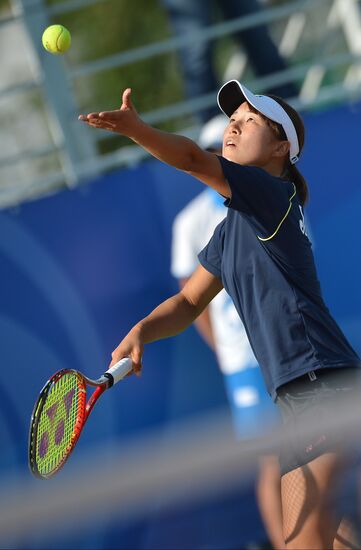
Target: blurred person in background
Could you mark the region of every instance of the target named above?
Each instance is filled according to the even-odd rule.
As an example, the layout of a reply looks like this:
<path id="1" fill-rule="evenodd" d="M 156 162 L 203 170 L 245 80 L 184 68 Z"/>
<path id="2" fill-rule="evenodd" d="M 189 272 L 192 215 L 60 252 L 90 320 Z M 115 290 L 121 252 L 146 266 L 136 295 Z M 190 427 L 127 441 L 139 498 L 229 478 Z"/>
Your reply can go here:
<path id="1" fill-rule="evenodd" d="M 238 438 L 255 437 L 271 429 L 279 419 L 278 410 L 270 399 L 265 387 L 259 367 L 248 340 L 246 332 L 229 295 L 223 289 L 195 321 L 195 326 L 205 341 L 215 353 L 222 373 L 236 434 Z M 215 227 L 227 216 L 224 200 L 215 190 L 208 188 L 195 197 L 175 218 L 173 226 L 171 273 L 178 281 L 182 289 L 198 265 L 198 255 L 211 238 Z M 273 547 L 279 549 L 284 548 L 280 491 L 280 473 L 277 458 L 272 456 L 261 459 L 257 490 L 257 497 L 262 518 Z M 203 126 L 198 141 L 200 147 L 216 154 L 222 154 L 223 135 L 229 121 L 225 115 L 217 115 Z"/>
<path id="2" fill-rule="evenodd" d="M 259 12 L 263 9 L 258 0 L 161 0 L 166 10 L 174 34 L 181 37 L 201 31 L 216 22 L 213 17 L 216 9 L 225 20 L 231 20 Z M 214 40 L 195 41 L 190 35 L 189 45 L 179 49 L 179 57 L 184 80 L 186 96 L 191 99 L 214 92 L 218 89 L 219 80 L 216 74 L 214 50 Z M 267 26 L 263 24 L 241 31 L 235 32 L 233 36 L 237 43 L 243 47 L 256 75 L 263 76 L 286 69 L 286 65 L 284 60 L 270 36 Z M 284 98 L 294 97 L 298 93 L 296 87 L 291 82 L 270 88 L 266 91 Z M 200 122 L 204 123 L 218 114 L 217 107 L 210 107 L 196 112 L 196 116 L 200 118 Z"/>
<path id="3" fill-rule="evenodd" d="M 189 138 L 154 129 L 140 118 L 131 100 L 131 88 L 124 90 L 120 109 L 79 115 L 79 119 L 93 127 L 112 131 L 128 137 L 158 159 L 198 179 L 226 198 L 227 216 L 216 228 L 210 241 L 198 256 L 199 264 L 183 289 L 163 302 L 133 327 L 112 353 L 111 366 L 123 357 L 131 357 L 135 374 L 140 375 L 145 344 L 176 335 L 188 328 L 223 288 L 229 293 L 246 330 L 255 355 L 261 368 L 268 391 L 279 408 L 282 416 L 284 440 L 279 456 L 284 540 L 287 549 L 310 550 L 332 548 L 343 525 L 343 515 L 336 513 L 336 490 L 354 459 L 343 430 L 337 423 L 347 404 L 358 405 L 361 391 L 361 360 L 350 344 L 324 302 L 303 211 L 308 198 L 307 182 L 295 166 L 304 147 L 305 131 L 301 117 L 287 102 L 276 96 L 254 94 L 239 82 L 232 80 L 223 85 L 218 94 L 218 106 L 229 118 L 223 141 L 223 157 L 202 149 Z"/>

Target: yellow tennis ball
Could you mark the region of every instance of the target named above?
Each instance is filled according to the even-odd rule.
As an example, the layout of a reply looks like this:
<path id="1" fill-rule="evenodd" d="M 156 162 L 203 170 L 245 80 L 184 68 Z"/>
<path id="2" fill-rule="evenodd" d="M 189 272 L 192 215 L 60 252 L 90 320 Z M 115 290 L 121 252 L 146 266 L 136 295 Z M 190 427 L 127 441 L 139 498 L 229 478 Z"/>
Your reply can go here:
<path id="1" fill-rule="evenodd" d="M 62 54 L 67 51 L 71 44 L 71 36 L 69 31 L 62 25 L 56 24 L 57 25 L 52 25 L 46 28 L 42 36 L 42 43 L 45 49 L 49 52 L 53 54 Z"/>

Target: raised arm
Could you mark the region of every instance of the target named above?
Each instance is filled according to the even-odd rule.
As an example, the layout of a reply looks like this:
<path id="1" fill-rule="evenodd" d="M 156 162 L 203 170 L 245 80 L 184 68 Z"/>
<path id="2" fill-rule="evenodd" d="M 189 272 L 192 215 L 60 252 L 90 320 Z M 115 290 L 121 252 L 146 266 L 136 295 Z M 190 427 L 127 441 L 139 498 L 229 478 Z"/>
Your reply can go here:
<path id="1" fill-rule="evenodd" d="M 215 189 L 225 197 L 230 197 L 230 191 L 219 161 L 214 154 L 203 150 L 193 141 L 185 137 L 161 131 L 150 126 L 141 120 L 131 100 L 131 89 L 127 88 L 123 93 L 121 106 L 118 110 L 97 112 L 79 116 L 79 120 L 83 121 L 91 126 L 115 132 L 128 137 L 146 150 L 154 157 L 183 171 L 192 175 L 207 185 Z"/>
<path id="2" fill-rule="evenodd" d="M 146 317 L 134 326 L 128 334 L 113 352 L 111 365 L 124 357 L 132 357 L 134 373 L 139 373 L 141 369 L 142 355 L 145 344 L 176 335 L 186 329 L 197 318 L 210 302 L 223 288 L 221 280 L 210 273 L 200 265 L 180 292 L 163 302 Z"/>

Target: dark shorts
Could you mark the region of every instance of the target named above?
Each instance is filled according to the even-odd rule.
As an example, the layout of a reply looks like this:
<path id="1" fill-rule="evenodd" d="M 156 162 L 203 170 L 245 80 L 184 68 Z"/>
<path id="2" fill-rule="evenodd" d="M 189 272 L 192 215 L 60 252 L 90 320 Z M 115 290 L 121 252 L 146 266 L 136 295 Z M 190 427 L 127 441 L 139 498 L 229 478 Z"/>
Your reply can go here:
<path id="1" fill-rule="evenodd" d="M 280 408 L 283 424 L 283 430 L 284 436 L 279 456 L 281 476 L 309 462 L 327 452 L 339 452 L 351 456 L 360 445 L 351 430 L 347 430 L 343 418 L 350 418 L 351 404 L 355 403 L 355 407 L 359 407 L 361 395 L 361 368 L 343 368 L 321 369 L 302 376 L 280 387 L 277 391 L 276 403 Z"/>

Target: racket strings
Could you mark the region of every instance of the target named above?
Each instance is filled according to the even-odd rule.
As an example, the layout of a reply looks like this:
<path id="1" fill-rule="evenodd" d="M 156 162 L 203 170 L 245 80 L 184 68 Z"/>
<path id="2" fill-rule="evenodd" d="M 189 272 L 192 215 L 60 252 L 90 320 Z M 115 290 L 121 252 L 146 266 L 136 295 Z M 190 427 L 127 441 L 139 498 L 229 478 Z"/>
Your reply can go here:
<path id="1" fill-rule="evenodd" d="M 38 470 L 41 475 L 45 476 L 57 470 L 64 462 L 78 436 L 84 420 L 86 395 L 83 380 L 74 372 L 67 372 L 54 381 L 50 388 L 43 406 L 37 426 L 36 435 L 35 457 Z"/>

